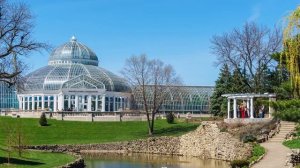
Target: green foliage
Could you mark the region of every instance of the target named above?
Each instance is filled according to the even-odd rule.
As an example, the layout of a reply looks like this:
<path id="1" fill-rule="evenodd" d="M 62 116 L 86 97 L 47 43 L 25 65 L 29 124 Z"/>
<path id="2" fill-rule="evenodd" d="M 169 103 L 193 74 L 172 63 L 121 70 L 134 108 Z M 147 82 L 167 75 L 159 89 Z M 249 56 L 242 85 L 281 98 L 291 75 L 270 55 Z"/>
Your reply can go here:
<path id="1" fill-rule="evenodd" d="M 245 168 L 249 167 L 249 163 L 250 164 L 248 160 L 234 160 L 230 162 L 231 168 L 242 168 L 247 167 Z"/>
<path id="2" fill-rule="evenodd" d="M 255 135 L 249 134 L 245 134 L 247 135 L 242 135 L 241 138 L 242 142 L 246 143 L 249 142 L 255 142 L 257 139 Z"/>
<path id="3" fill-rule="evenodd" d="M 10 162 L 9 167 L 6 163 L 5 165 L 6 159 L 4 159 L 5 155 L 5 154 L 1 149 L 1 145 L 0 148 L 0 167 L 25 168 L 42 168 L 59 167 L 75 160 L 73 156 L 61 153 L 40 152 L 38 151 L 28 151 L 21 157 L 20 157 L 15 153 L 13 153 Z"/>
<path id="4" fill-rule="evenodd" d="M 169 124 L 173 124 L 174 122 L 174 117 L 175 119 L 173 112 L 169 112 L 168 114 L 167 112 L 166 119 Z"/>
<path id="5" fill-rule="evenodd" d="M 227 104 L 227 100 L 221 96 L 222 94 L 231 93 L 231 88 L 230 84 L 231 78 L 231 74 L 229 70 L 227 65 L 224 65 L 221 70 L 218 80 L 216 82 L 215 89 L 213 94 L 210 99 L 211 100 L 211 104 L 210 108 L 211 113 L 215 115 L 216 116 L 223 116 L 226 112 Z"/>
<path id="6" fill-rule="evenodd" d="M 40 117 L 39 122 L 40 126 L 47 126 L 48 125 L 45 113 L 42 113 Z"/>
<path id="7" fill-rule="evenodd" d="M 110 142 L 125 141 L 139 139 L 144 138 L 148 138 L 147 126 L 147 122 L 143 121 L 114 122 L 90 122 L 68 121 L 60 121 L 52 119 L 48 119 L 49 126 L 45 127 L 42 127 L 37 124 L 39 119 L 20 118 L 24 132 L 27 136 L 26 138 L 30 140 L 28 144 L 30 145 L 47 144 L 80 144 L 101 143 Z M 164 120 L 155 120 L 155 132 L 154 136 L 178 136 L 190 131 L 195 130 L 200 124 L 192 123 L 177 122 L 174 124 L 169 124 Z M 4 145 L 5 141 L 6 133 L 5 128 L 1 125 L 7 125 L 7 124 L 16 122 L 16 118 L 4 117 L 0 117 L 0 145 Z"/>
<path id="8" fill-rule="evenodd" d="M 252 155 L 251 156 L 248 160 L 250 163 L 257 160 L 260 157 L 265 154 L 265 149 L 261 146 L 259 145 L 261 144 L 254 144 L 252 151 Z"/>
<path id="9" fill-rule="evenodd" d="M 289 141 L 284 141 L 283 144 L 284 145 L 291 149 L 299 149 L 300 147 L 300 139 L 298 138 L 299 139 L 287 140 Z"/>
<path id="10" fill-rule="evenodd" d="M 284 100 L 273 102 L 271 102 L 271 105 L 276 111 L 273 115 L 278 118 L 284 120 L 288 121 L 292 121 L 296 122 L 300 121 L 300 99 L 293 99 L 289 100 Z"/>

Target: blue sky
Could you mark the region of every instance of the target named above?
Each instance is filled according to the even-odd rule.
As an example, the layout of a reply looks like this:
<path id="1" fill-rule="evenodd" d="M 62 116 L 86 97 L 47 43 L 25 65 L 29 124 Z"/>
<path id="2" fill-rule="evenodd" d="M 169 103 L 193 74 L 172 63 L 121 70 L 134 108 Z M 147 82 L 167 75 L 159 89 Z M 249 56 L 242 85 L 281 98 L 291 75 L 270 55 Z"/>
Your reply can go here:
<path id="1" fill-rule="evenodd" d="M 218 35 L 231 30 L 236 27 L 241 27 L 246 21 L 254 21 L 260 24 L 270 27 L 277 25 L 282 26 L 282 22 L 285 17 L 300 4 L 300 1 L 292 0 L 42 0 L 25 0 L 24 2 L 28 4 L 35 17 L 34 38 L 39 41 L 46 42 L 56 47 L 68 41 L 74 34 L 80 43 L 85 44 L 93 50 L 97 55 L 100 61 L 100 66 L 118 74 L 123 67 L 126 59 L 133 55 L 147 54 L 150 58 L 163 60 L 162 61 L 173 66 L 186 85 L 213 85 L 218 76 L 219 70 L 214 64 L 216 57 L 212 54 L 210 49 L 211 45 L 210 40 L 213 35 Z M 24 60 L 31 65 L 29 72 L 43 66 L 47 65 L 48 58 L 50 53 L 46 52 L 40 53 L 33 53 Z"/>

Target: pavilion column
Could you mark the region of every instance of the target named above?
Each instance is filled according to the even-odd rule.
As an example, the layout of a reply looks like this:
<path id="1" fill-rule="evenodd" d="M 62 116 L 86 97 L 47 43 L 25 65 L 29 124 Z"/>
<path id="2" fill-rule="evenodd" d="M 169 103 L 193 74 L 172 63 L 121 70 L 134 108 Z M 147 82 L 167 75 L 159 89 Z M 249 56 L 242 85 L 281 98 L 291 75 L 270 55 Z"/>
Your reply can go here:
<path id="1" fill-rule="evenodd" d="M 34 106 L 35 108 L 35 103 L 34 96 L 32 96 L 32 111 L 36 110 L 35 109 Z"/>
<path id="2" fill-rule="evenodd" d="M 101 112 L 105 112 L 105 94 L 103 94 L 102 99 L 102 107 Z"/>
<path id="3" fill-rule="evenodd" d="M 228 106 L 227 104 L 228 112 L 227 110 L 228 114 L 228 119 L 230 119 L 230 99 L 228 97 Z"/>
<path id="4" fill-rule="evenodd" d="M 22 109 L 25 110 L 26 110 L 25 107 L 25 96 L 23 96 L 23 103 L 22 101 L 23 104 Z"/>
<path id="5" fill-rule="evenodd" d="M 45 108 L 45 96 L 44 95 L 40 96 L 42 97 L 42 107 L 41 107 L 43 111 Z"/>
<path id="6" fill-rule="evenodd" d="M 254 118 L 253 105 L 253 96 L 250 100 L 250 106 L 251 104 L 250 109 L 250 118 Z"/>
<path id="7" fill-rule="evenodd" d="M 78 103 L 79 99 L 78 101 L 78 95 L 75 95 L 75 111 L 79 111 L 78 107 Z"/>
<path id="8" fill-rule="evenodd" d="M 98 111 L 98 95 L 96 95 L 95 102 L 95 111 Z"/>
<path id="9" fill-rule="evenodd" d="M 236 98 L 234 98 L 233 111 L 234 109 L 234 117 L 232 118 L 237 118 L 237 112 L 236 105 L 237 107 Z"/>
<path id="10" fill-rule="evenodd" d="M 88 100 L 87 111 L 92 111 L 91 108 L 91 97 L 92 99 L 91 95 L 88 95 Z"/>
<path id="11" fill-rule="evenodd" d="M 53 111 L 56 112 L 57 112 L 57 96 L 55 94 L 53 97 L 53 103 L 54 101 L 53 105 L 54 103 Z"/>
<path id="12" fill-rule="evenodd" d="M 246 107 L 248 118 L 250 114 L 249 106 L 250 107 L 249 103 L 249 99 L 247 99 L 247 103 L 246 106 L 248 107 Z"/>

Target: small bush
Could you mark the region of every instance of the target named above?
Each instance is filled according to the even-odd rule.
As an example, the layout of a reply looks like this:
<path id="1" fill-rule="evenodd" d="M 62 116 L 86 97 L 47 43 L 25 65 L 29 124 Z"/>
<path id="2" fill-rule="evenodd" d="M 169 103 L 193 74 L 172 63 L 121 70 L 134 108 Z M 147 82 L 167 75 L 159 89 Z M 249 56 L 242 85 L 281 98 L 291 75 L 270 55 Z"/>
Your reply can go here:
<path id="1" fill-rule="evenodd" d="M 42 113 L 40 117 L 39 122 L 40 126 L 47 126 L 47 124 L 48 126 L 46 117 L 45 113 Z"/>
<path id="2" fill-rule="evenodd" d="M 174 123 L 174 115 L 171 111 L 170 113 L 167 113 L 166 118 L 168 123 L 170 124 Z"/>
<path id="3" fill-rule="evenodd" d="M 241 138 L 242 142 L 246 143 L 251 142 L 255 142 L 257 139 L 254 135 L 250 134 L 245 134 L 247 135 L 242 135 Z"/>
<path id="4" fill-rule="evenodd" d="M 265 154 L 265 149 L 261 146 L 258 144 L 254 144 L 252 151 L 252 155 L 248 160 L 250 163 L 254 161 L 257 161 L 259 158 L 260 157 Z"/>
<path id="5" fill-rule="evenodd" d="M 246 168 L 244 167 L 248 168 L 249 166 L 249 161 L 245 160 L 233 160 L 232 162 L 231 160 L 230 166 L 231 164 L 231 168 Z"/>

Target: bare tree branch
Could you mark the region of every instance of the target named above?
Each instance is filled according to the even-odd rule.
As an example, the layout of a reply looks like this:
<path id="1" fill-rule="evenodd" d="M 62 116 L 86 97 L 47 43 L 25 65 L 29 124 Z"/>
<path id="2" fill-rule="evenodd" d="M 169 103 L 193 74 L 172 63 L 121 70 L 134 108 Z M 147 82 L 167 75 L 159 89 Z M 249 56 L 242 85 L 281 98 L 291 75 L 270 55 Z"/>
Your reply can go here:
<path id="1" fill-rule="evenodd" d="M 280 51 L 282 46 L 281 44 L 282 38 L 281 31 L 275 27 L 273 31 L 265 27 L 260 27 L 254 23 L 246 23 L 241 30 L 236 28 L 231 32 L 222 34 L 221 36 L 213 36 L 212 41 L 212 53 L 217 56 L 217 60 L 216 65 L 222 65 L 227 64 L 231 69 L 236 69 L 245 79 L 244 83 L 247 85 L 252 92 L 259 92 L 261 87 L 262 79 L 263 81 L 262 74 L 266 67 L 272 66 L 272 60 L 271 55 L 276 52 Z"/>
<path id="2" fill-rule="evenodd" d="M 28 55 L 32 51 L 40 51 L 40 49 L 48 49 L 48 44 L 38 42 L 33 40 L 32 33 L 34 26 L 33 21 L 33 17 L 27 5 L 23 3 L 9 3 L 4 0 L 1 0 L 0 3 L 0 80 L 9 83 L 10 85 L 16 83 L 17 78 L 22 72 L 26 66 L 21 62 L 19 57 Z"/>

